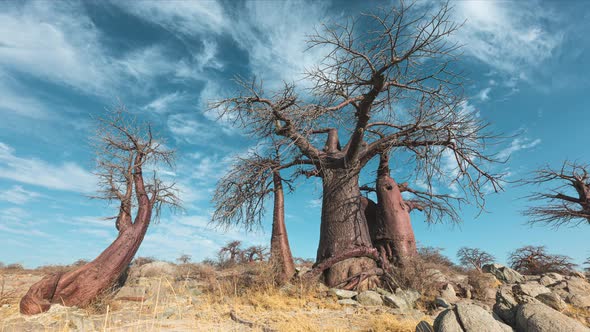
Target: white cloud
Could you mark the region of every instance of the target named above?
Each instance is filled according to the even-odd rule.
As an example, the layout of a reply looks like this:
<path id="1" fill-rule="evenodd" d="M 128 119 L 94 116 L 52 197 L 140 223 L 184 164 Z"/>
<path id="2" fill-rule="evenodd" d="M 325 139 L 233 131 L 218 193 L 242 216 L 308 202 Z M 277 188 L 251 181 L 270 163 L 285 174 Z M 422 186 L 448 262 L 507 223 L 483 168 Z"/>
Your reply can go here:
<path id="1" fill-rule="evenodd" d="M 320 208 L 322 205 L 322 199 L 320 198 L 316 199 L 309 200 L 307 206 L 311 208 Z"/>
<path id="2" fill-rule="evenodd" d="M 533 148 L 537 146 L 541 143 L 541 139 L 532 140 L 528 138 L 521 138 L 519 137 L 514 139 L 508 147 L 500 151 L 497 156 L 499 160 L 503 160 L 509 158 L 512 154 L 521 150 L 529 149 Z"/>
<path id="3" fill-rule="evenodd" d="M 12 203 L 21 205 L 26 203 L 36 198 L 41 196 L 39 193 L 26 190 L 20 185 L 15 185 L 8 189 L 0 192 L 0 200 L 5 201 Z"/>
<path id="4" fill-rule="evenodd" d="M 153 111 L 157 113 L 165 113 L 170 111 L 170 107 L 179 102 L 183 101 L 187 97 L 183 94 L 178 92 L 175 92 L 162 95 L 153 100 L 149 103 L 143 107 L 143 109 Z"/>
<path id="5" fill-rule="evenodd" d="M 477 96 L 481 101 L 485 101 L 489 100 L 489 94 L 492 88 L 488 87 L 483 89 L 477 94 Z"/>
<path id="6" fill-rule="evenodd" d="M 169 30 L 177 31 L 187 35 L 193 35 L 211 31 L 214 32 L 220 32 L 232 22 L 227 22 L 221 2 L 213 0 L 208 1 L 176 1 L 172 2 L 166 1 L 113 1 L 113 4 L 118 6 L 122 9 L 140 18 L 161 26 Z"/>
<path id="7" fill-rule="evenodd" d="M 498 70 L 517 75 L 535 68 L 551 57 L 554 51 L 562 42 L 563 34 L 558 31 L 550 31 L 545 23 L 554 20 L 547 6 L 543 6 L 535 2 L 522 1 L 516 2 L 508 2 L 477 0 L 472 1 L 457 1 L 453 3 L 453 14 L 457 22 L 467 21 L 454 36 L 458 42 L 464 45 L 464 51 Z"/>
<path id="8" fill-rule="evenodd" d="M 193 114 L 186 114 L 180 113 L 178 114 L 174 114 L 169 116 L 167 123 L 169 129 L 177 141 L 181 141 L 192 144 L 201 145 L 206 145 L 210 143 L 210 140 L 218 136 L 218 132 L 214 126 L 203 123 L 203 121 L 197 119 L 197 116 Z"/>
<path id="9" fill-rule="evenodd" d="M 16 156 L 14 149 L 0 141 L 0 178 L 3 178 L 22 183 L 44 187 L 51 189 L 89 193 L 96 190 L 96 179 L 90 172 L 84 169 L 77 164 L 72 162 L 65 162 L 57 165 L 35 158 L 24 158 Z"/>

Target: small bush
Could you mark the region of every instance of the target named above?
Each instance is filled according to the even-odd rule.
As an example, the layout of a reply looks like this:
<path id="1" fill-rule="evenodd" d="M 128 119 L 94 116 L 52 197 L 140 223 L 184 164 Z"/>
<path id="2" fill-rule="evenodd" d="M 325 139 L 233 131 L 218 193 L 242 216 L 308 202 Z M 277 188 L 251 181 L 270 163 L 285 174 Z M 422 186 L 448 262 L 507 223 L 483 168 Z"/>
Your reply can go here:
<path id="1" fill-rule="evenodd" d="M 139 267 L 153 262 L 157 260 L 156 259 L 152 257 L 138 257 L 133 260 L 132 265 Z"/>
<path id="2" fill-rule="evenodd" d="M 19 271 L 24 270 L 24 266 L 22 264 L 18 263 L 14 263 L 12 264 L 6 265 L 5 268 L 7 270 Z"/>
<path id="3" fill-rule="evenodd" d="M 494 262 L 495 258 L 490 254 L 477 248 L 463 247 L 458 250 L 457 255 L 462 265 L 468 268 L 474 268 L 479 271 L 483 270 L 482 269 L 483 265 L 489 264 Z"/>
<path id="4" fill-rule="evenodd" d="M 472 270 L 467 273 L 468 277 L 468 282 L 471 287 L 472 285 L 472 298 L 483 301 L 487 300 L 488 290 L 498 288 L 496 287 L 500 285 L 498 281 L 493 275 L 476 270 Z"/>

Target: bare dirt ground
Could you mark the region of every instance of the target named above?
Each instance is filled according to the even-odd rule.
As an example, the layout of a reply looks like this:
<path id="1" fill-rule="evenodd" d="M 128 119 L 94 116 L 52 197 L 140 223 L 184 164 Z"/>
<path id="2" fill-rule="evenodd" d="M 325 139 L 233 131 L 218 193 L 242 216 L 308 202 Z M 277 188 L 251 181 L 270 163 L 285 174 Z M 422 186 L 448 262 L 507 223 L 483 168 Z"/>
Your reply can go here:
<path id="1" fill-rule="evenodd" d="M 414 331 L 417 322 L 424 317 L 409 317 L 397 314 L 392 309 L 382 306 L 374 307 L 346 306 L 338 304 L 335 299 L 315 291 L 299 289 L 295 286 L 281 289 L 272 288 L 248 291 L 233 295 L 227 285 L 214 285 L 198 280 L 176 280 L 166 275 L 136 278 L 126 283 L 127 300 L 117 299 L 117 295 L 99 301 L 89 308 L 81 309 L 53 305 L 48 312 L 34 316 L 24 316 L 19 313 L 18 302 L 32 284 L 41 278 L 40 274 L 19 273 L 0 275 L 0 285 L 4 285 L 0 297 L 0 332 L 18 331 L 149 331 Z"/>

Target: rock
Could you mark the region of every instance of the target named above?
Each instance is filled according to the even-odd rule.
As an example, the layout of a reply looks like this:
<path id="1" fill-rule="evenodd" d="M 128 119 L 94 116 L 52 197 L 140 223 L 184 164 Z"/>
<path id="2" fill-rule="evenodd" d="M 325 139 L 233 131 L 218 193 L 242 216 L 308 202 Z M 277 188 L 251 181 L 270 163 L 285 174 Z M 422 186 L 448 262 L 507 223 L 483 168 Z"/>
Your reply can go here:
<path id="1" fill-rule="evenodd" d="M 435 319 L 434 326 L 435 332 L 494 332 L 513 331 L 510 327 L 503 323 L 495 319 L 492 315 L 482 308 L 476 305 L 470 304 L 457 304 L 454 309 L 448 309 L 444 311 Z"/>
<path id="2" fill-rule="evenodd" d="M 577 321 L 543 304 L 536 304 L 531 303 L 521 305 L 517 308 L 516 319 L 516 331 L 537 332 L 588 332 L 589 330 Z"/>
<path id="3" fill-rule="evenodd" d="M 529 282 L 526 283 L 518 284 L 515 288 L 516 291 L 525 295 L 527 295 L 531 297 L 535 297 L 538 295 L 546 293 L 550 293 L 550 289 L 544 286 L 537 283 Z"/>
<path id="4" fill-rule="evenodd" d="M 167 262 L 159 261 L 155 261 L 157 262 L 152 262 L 141 266 L 139 270 L 139 277 L 163 277 L 172 278 L 172 279 L 176 278 L 177 272 L 177 267 L 173 264 Z"/>
<path id="5" fill-rule="evenodd" d="M 424 274 L 424 279 L 426 279 L 430 281 L 435 282 L 443 283 L 448 281 L 448 280 L 447 276 L 437 269 L 427 269 Z"/>
<path id="6" fill-rule="evenodd" d="M 349 298 L 345 299 L 342 299 L 337 301 L 337 303 L 346 306 L 358 306 L 359 304 L 358 302 Z"/>
<path id="7" fill-rule="evenodd" d="M 144 287 L 125 286 L 120 289 L 119 290 L 115 296 L 115 300 L 130 301 L 139 301 L 137 302 L 145 301 L 146 297 L 146 293 Z"/>
<path id="8" fill-rule="evenodd" d="M 552 273 L 547 273 L 543 274 L 541 278 L 539 279 L 539 283 L 544 286 L 547 286 L 555 284 L 563 280 L 563 276 L 557 273 L 551 272 Z"/>
<path id="9" fill-rule="evenodd" d="M 420 321 L 417 325 L 415 331 L 416 332 L 434 332 L 434 330 L 432 326 L 428 322 L 424 321 Z"/>
<path id="10" fill-rule="evenodd" d="M 329 293 L 334 295 L 340 299 L 350 299 L 358 295 L 358 293 L 354 291 L 351 291 L 334 288 L 329 289 Z"/>
<path id="11" fill-rule="evenodd" d="M 587 282 L 586 279 L 581 278 L 577 277 L 572 277 L 566 282 L 567 284 L 567 289 L 570 294 L 573 295 L 585 296 L 590 294 L 590 283 Z"/>
<path id="12" fill-rule="evenodd" d="M 566 305 L 565 301 L 562 300 L 560 296 L 554 293 L 543 293 L 536 296 L 536 298 L 544 304 L 560 312 L 566 309 L 567 305 Z"/>
<path id="13" fill-rule="evenodd" d="M 491 273 L 499 280 L 505 283 L 511 284 L 524 282 L 525 278 L 521 274 L 514 270 L 508 267 L 504 266 L 500 264 L 494 264 L 487 264 L 482 267 L 483 272 Z"/>
<path id="14" fill-rule="evenodd" d="M 515 321 L 515 309 L 518 305 L 518 302 L 514 296 L 511 287 L 507 286 L 502 286 L 496 294 L 496 302 L 493 307 L 493 312 L 501 318 L 502 320 L 510 325 L 514 325 Z"/>
<path id="15" fill-rule="evenodd" d="M 586 279 L 586 277 L 582 272 L 578 271 L 574 271 L 576 270 L 572 271 L 571 271 L 569 275 L 575 277 L 581 278 L 582 279 Z"/>
<path id="16" fill-rule="evenodd" d="M 416 301 L 420 298 L 420 294 L 416 291 L 412 290 L 405 290 L 397 289 L 395 294 L 386 295 L 382 296 L 383 302 L 388 306 L 393 308 L 397 308 L 402 310 L 409 310 L 414 308 Z"/>
<path id="17" fill-rule="evenodd" d="M 448 308 L 452 305 L 444 298 L 440 297 L 436 297 L 435 302 L 435 303 L 438 307 L 447 308 Z"/>
<path id="18" fill-rule="evenodd" d="M 383 302 L 382 298 L 380 294 L 374 291 L 363 291 L 356 296 L 356 301 L 363 305 L 368 306 L 378 306 L 383 304 Z"/>
<path id="19" fill-rule="evenodd" d="M 456 295 L 456 292 L 454 288 L 451 284 L 446 284 L 443 288 L 441 292 L 441 297 L 450 303 L 455 303 L 459 300 Z"/>
<path id="20" fill-rule="evenodd" d="M 566 302 L 570 303 L 572 306 L 580 308 L 586 308 L 590 307 L 590 294 L 588 295 L 584 295 L 584 296 L 576 294 L 574 295 L 570 294 L 566 299 Z"/>

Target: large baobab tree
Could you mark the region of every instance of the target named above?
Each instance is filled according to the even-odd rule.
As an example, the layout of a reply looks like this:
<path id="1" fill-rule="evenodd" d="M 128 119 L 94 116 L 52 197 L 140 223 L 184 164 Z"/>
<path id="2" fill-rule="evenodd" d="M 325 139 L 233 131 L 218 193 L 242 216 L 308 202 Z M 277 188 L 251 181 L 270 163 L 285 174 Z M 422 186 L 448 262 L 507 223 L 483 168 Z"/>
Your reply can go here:
<path id="1" fill-rule="evenodd" d="M 532 179 L 524 181 L 528 183 L 540 185 L 549 184 L 554 184 L 554 186 L 543 190 L 546 192 L 539 192 L 532 195 L 530 199 L 534 201 L 541 201 L 542 203 L 538 206 L 531 207 L 524 213 L 530 217 L 532 223 L 538 222 L 550 224 L 557 227 L 565 224 L 570 225 L 578 225 L 582 223 L 590 224 L 590 176 L 589 174 L 590 166 L 576 163 L 565 162 L 560 169 L 544 168 L 537 171 Z"/>
<path id="2" fill-rule="evenodd" d="M 453 208 L 436 209 L 451 203 L 452 199 L 435 198 L 432 187 L 440 180 L 456 186 L 458 192 L 474 197 L 476 204 L 483 204 L 484 191 L 498 189 L 498 177 L 488 171 L 486 165 L 493 159 L 483 153 L 484 141 L 491 136 L 476 113 L 469 110 L 462 95 L 461 77 L 452 71 L 456 46 L 446 38 L 459 27 L 449 20 L 450 8 L 444 5 L 429 11 L 402 3 L 390 10 L 383 10 L 333 26 L 327 26 L 309 38 L 310 47 L 322 48 L 327 56 L 313 68 L 309 69 L 307 78 L 311 84 L 310 94 L 300 97 L 294 85 L 288 83 L 278 92 L 265 94 L 260 82 L 237 79 L 242 89 L 239 95 L 212 104 L 227 118 L 233 119 L 255 137 L 265 141 L 277 136 L 290 141 L 295 159 L 307 166 L 306 173 L 320 176 L 322 183 L 322 209 L 317 262 L 333 261 L 337 255 L 343 258 L 324 272 L 325 281 L 329 286 L 337 285 L 364 271 L 375 269 L 374 254 L 359 185 L 359 173 L 374 157 L 387 153 L 393 158 L 406 158 L 405 164 L 413 166 L 415 175 L 427 186 L 426 196 L 433 201 L 443 201 L 440 205 L 424 206 L 428 220 L 434 220 L 445 215 L 456 217 Z M 324 147 L 319 147 L 317 135 L 327 135 Z"/>
<path id="3" fill-rule="evenodd" d="M 162 207 L 166 205 L 178 208 L 179 202 L 173 185 L 165 185 L 155 172 L 144 177 L 144 169 L 152 165 L 154 169 L 163 164 L 172 165 L 173 151 L 166 150 L 160 141 L 154 137 L 149 124 L 139 124 L 136 119 L 120 108 L 107 118 L 99 120 L 96 145 L 98 177 L 101 189 L 96 197 L 119 203 L 117 216 L 113 218 L 119 234 L 114 242 L 92 261 L 69 272 L 49 275 L 33 285 L 20 301 L 20 312 L 29 315 L 47 311 L 54 302 L 68 306 L 86 306 L 99 295 L 111 288 L 130 263 L 138 249 L 153 218 L 158 218 Z"/>
<path id="4" fill-rule="evenodd" d="M 231 169 L 218 183 L 213 200 L 216 207 L 212 220 L 215 223 L 223 225 L 241 225 L 250 231 L 253 227 L 261 224 L 265 211 L 265 202 L 270 194 L 274 194 L 273 207 L 273 219 L 270 249 L 270 263 L 277 269 L 277 282 L 283 282 L 291 278 L 295 272 L 295 268 L 289 243 L 285 221 L 284 198 L 284 183 L 290 186 L 292 180 L 281 177 L 281 171 L 300 164 L 299 160 L 282 164 L 279 158 L 280 144 L 274 144 L 271 153 L 262 155 L 256 152 L 251 152 L 247 157 L 238 157 Z"/>

